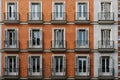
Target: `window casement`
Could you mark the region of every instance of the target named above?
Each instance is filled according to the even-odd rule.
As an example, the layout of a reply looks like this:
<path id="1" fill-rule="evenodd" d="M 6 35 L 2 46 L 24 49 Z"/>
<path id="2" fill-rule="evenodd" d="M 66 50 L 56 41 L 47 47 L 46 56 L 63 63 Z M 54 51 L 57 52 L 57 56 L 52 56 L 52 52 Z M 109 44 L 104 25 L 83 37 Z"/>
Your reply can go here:
<path id="1" fill-rule="evenodd" d="M 99 66 L 99 71 L 98 69 L 99 75 L 109 75 L 107 76 L 113 75 L 114 72 L 112 71 L 114 71 L 113 66 L 114 66 L 113 63 L 113 58 L 110 56 L 100 56 L 99 60 L 100 58 L 99 63 L 100 61 Z"/>
<path id="2" fill-rule="evenodd" d="M 113 13 L 111 11 L 111 2 L 101 2 L 101 20 L 109 20 L 113 19 Z"/>
<path id="3" fill-rule="evenodd" d="M 88 29 L 77 29 L 77 35 L 76 48 L 89 48 L 89 35 L 88 37 L 89 33 L 88 35 Z"/>
<path id="4" fill-rule="evenodd" d="M 5 32 L 5 48 L 17 48 L 18 46 L 18 30 L 16 29 L 6 29 Z"/>
<path id="5" fill-rule="evenodd" d="M 52 75 L 55 76 L 65 76 L 66 68 L 66 57 L 64 56 L 52 56 Z"/>
<path id="6" fill-rule="evenodd" d="M 40 75 L 38 76 L 42 75 L 42 56 L 29 56 L 29 63 L 28 70 L 29 76 L 37 76 Z"/>
<path id="7" fill-rule="evenodd" d="M 19 57 L 17 56 L 5 56 L 5 74 L 4 75 L 12 76 L 13 75 L 17 75 L 15 76 L 19 75 Z"/>
<path id="8" fill-rule="evenodd" d="M 42 48 L 42 30 L 40 29 L 30 29 L 30 37 L 29 44 L 29 48 Z"/>
<path id="9" fill-rule="evenodd" d="M 42 13 L 41 10 L 42 12 L 41 7 L 41 3 L 37 2 L 31 2 L 30 5 L 29 20 L 41 20 L 42 18 Z"/>
<path id="10" fill-rule="evenodd" d="M 7 11 L 5 17 L 6 15 L 6 20 L 18 20 L 19 19 L 18 16 L 19 16 L 17 10 L 17 2 L 8 2 L 7 5 Z"/>
<path id="11" fill-rule="evenodd" d="M 76 72 L 75 70 L 77 76 L 89 76 L 89 75 L 90 61 L 89 56 L 76 56 L 76 70 L 75 68 Z"/>
<path id="12" fill-rule="evenodd" d="M 65 30 L 63 29 L 54 29 L 53 32 L 53 36 L 52 47 L 55 48 L 65 48 Z"/>
<path id="13" fill-rule="evenodd" d="M 104 48 L 109 48 L 113 47 L 113 41 L 109 40 L 111 39 L 111 30 L 109 29 L 102 29 L 101 32 L 101 47 Z"/>
<path id="14" fill-rule="evenodd" d="M 79 2 L 78 1 L 77 6 L 76 19 L 79 20 L 88 20 L 88 16 L 89 12 L 88 14 L 88 8 L 87 10 L 88 6 L 87 7 L 88 4 L 84 2 L 83 3 Z"/>
<path id="15" fill-rule="evenodd" d="M 53 11 L 52 15 L 53 13 L 52 19 L 55 20 L 64 20 L 65 18 L 65 6 L 63 5 L 66 5 L 62 2 L 54 2 L 53 7 Z"/>

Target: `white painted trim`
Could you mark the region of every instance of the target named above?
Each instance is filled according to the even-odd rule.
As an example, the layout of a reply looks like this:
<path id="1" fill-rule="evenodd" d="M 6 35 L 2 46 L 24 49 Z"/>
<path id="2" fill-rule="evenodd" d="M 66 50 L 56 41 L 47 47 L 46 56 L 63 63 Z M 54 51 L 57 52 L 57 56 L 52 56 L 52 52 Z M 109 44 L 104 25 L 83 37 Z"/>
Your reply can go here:
<path id="1" fill-rule="evenodd" d="M 42 36 L 43 32 L 42 28 L 34 27 L 30 27 L 29 30 L 29 34 L 28 39 L 31 40 L 30 35 L 30 30 L 38 30 L 42 31 L 42 34 L 40 36 L 41 39 L 39 40 L 43 40 L 43 34 Z"/>
<path id="2" fill-rule="evenodd" d="M 102 0 L 99 2 L 100 6 L 100 10 L 99 8 L 100 11 L 98 12 L 101 12 L 101 3 L 103 2 L 107 2 L 111 3 L 110 10 L 111 13 L 112 11 L 112 1 L 110 1 L 106 0 L 108 1 Z"/>
<path id="3" fill-rule="evenodd" d="M 17 40 L 19 40 L 19 29 L 17 28 L 6 28 L 4 31 L 4 37 L 5 35 L 5 31 L 12 30 L 18 31 L 17 32 Z M 5 41 L 5 36 L 4 39 Z"/>
<path id="4" fill-rule="evenodd" d="M 52 12 L 54 12 L 54 4 L 57 3 L 63 3 L 64 7 L 63 8 L 64 12 L 66 12 L 66 9 L 65 0 L 53 0 L 52 3 Z"/>
<path id="5" fill-rule="evenodd" d="M 87 12 L 89 12 L 89 1 L 87 0 L 81 1 L 83 0 L 77 0 L 76 3 L 76 10 L 74 11 L 79 12 L 77 11 L 78 9 L 77 5 L 78 7 L 78 3 L 86 3 L 87 5 Z M 89 16 L 88 15 L 88 17 L 89 17 Z"/>
<path id="6" fill-rule="evenodd" d="M 31 12 L 31 3 L 40 3 L 41 7 L 41 13 L 42 11 L 42 0 L 38 1 L 29 1 L 29 12 Z"/>
<path id="7" fill-rule="evenodd" d="M 19 5 L 17 0 L 15 1 L 5 1 L 6 5 L 5 3 L 5 10 L 7 13 L 7 7 L 8 3 L 16 3 L 17 5 L 17 12 L 19 12 Z"/>
<path id="8" fill-rule="evenodd" d="M 65 28 L 60 27 L 62 28 L 58 27 L 60 28 L 53 28 L 52 31 L 52 40 L 54 40 L 54 30 L 57 29 L 63 29 L 64 31 L 64 40 L 67 40 L 65 39 L 66 35 L 65 36 L 66 32 Z"/>

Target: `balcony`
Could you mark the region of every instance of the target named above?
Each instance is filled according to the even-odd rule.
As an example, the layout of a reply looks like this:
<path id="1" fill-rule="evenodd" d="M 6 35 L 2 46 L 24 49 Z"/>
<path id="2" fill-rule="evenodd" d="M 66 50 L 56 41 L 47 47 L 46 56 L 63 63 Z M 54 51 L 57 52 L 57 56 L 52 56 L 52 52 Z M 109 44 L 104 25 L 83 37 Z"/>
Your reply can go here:
<path id="1" fill-rule="evenodd" d="M 33 72 L 33 68 L 28 68 L 28 79 L 31 80 L 39 80 L 43 78 L 42 73 L 42 68 L 40 68 L 39 72 Z"/>
<path id="2" fill-rule="evenodd" d="M 4 40 L 4 51 L 7 52 L 19 52 L 20 48 L 19 50 L 19 40 Z"/>
<path id="3" fill-rule="evenodd" d="M 13 80 L 14 79 L 18 80 L 19 78 L 19 68 L 9 69 L 11 68 L 4 68 L 4 77 L 5 79 L 9 79 Z"/>
<path id="4" fill-rule="evenodd" d="M 28 52 L 42 52 L 43 50 L 43 44 L 42 40 L 36 42 L 31 40 L 29 40 L 28 43 Z"/>
<path id="5" fill-rule="evenodd" d="M 29 12 L 28 15 L 28 23 L 31 24 L 42 24 L 43 22 L 42 17 L 42 15 L 43 17 L 42 12 Z"/>
<path id="6" fill-rule="evenodd" d="M 101 52 L 114 52 L 115 51 L 114 46 L 114 41 L 111 40 L 110 42 L 110 40 L 106 41 L 101 40 L 99 41 L 98 42 L 98 51 Z"/>
<path id="7" fill-rule="evenodd" d="M 75 44 L 76 42 L 76 46 L 75 51 L 78 52 L 90 52 L 91 50 L 89 47 L 89 41 L 87 40 L 76 40 Z"/>
<path id="8" fill-rule="evenodd" d="M 67 76 L 66 75 L 66 71 L 65 67 L 62 71 L 58 71 L 58 73 L 55 68 L 52 68 L 52 80 L 55 79 L 57 79 L 62 80 L 62 79 L 66 80 Z"/>
<path id="9" fill-rule="evenodd" d="M 51 43 L 52 44 L 51 47 L 52 45 L 51 51 L 56 52 L 54 51 L 58 52 L 56 51 L 60 52 L 58 51 L 63 52 L 67 51 L 66 50 L 66 41 L 64 40 L 52 40 Z"/>
<path id="10" fill-rule="evenodd" d="M 83 72 L 79 72 L 80 69 L 79 68 L 75 68 L 75 79 L 81 80 L 79 79 L 84 80 L 85 79 L 86 80 L 90 80 L 90 71 L 88 67 L 87 71 Z"/>
<path id="11" fill-rule="evenodd" d="M 76 12 L 75 17 L 75 24 L 89 24 L 90 23 L 89 16 L 89 12 Z"/>
<path id="12" fill-rule="evenodd" d="M 16 24 L 20 23 L 19 18 L 19 13 L 17 12 L 5 12 L 4 15 L 5 16 L 4 20 L 5 18 L 4 23 L 7 24 Z"/>
<path id="13" fill-rule="evenodd" d="M 98 15 L 98 21 L 99 19 L 98 23 L 101 24 L 114 24 L 115 23 L 114 18 L 114 13 L 112 12 L 99 12 Z"/>
<path id="14" fill-rule="evenodd" d="M 67 23 L 66 18 L 66 12 L 52 12 L 52 18 L 51 23 L 54 24 L 66 24 Z"/>
<path id="15" fill-rule="evenodd" d="M 114 79 L 114 68 L 110 68 L 106 69 L 99 68 L 98 71 L 98 75 L 99 79 Z"/>

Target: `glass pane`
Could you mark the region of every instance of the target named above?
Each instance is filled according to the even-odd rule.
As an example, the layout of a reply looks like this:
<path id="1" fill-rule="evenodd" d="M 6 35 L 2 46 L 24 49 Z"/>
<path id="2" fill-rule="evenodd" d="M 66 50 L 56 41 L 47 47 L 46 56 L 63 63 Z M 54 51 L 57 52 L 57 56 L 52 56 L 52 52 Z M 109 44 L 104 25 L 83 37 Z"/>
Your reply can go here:
<path id="1" fill-rule="evenodd" d="M 83 60 L 83 72 L 86 72 L 86 66 L 87 68 L 86 64 L 86 60 Z"/>
<path id="2" fill-rule="evenodd" d="M 82 72 L 82 60 L 79 60 L 79 72 Z"/>
<path id="3" fill-rule="evenodd" d="M 102 58 L 102 72 L 105 72 L 105 58 Z"/>
<path id="4" fill-rule="evenodd" d="M 36 64 L 35 59 L 35 58 L 33 58 L 33 72 L 36 72 L 35 65 L 36 67 L 35 62 Z"/>

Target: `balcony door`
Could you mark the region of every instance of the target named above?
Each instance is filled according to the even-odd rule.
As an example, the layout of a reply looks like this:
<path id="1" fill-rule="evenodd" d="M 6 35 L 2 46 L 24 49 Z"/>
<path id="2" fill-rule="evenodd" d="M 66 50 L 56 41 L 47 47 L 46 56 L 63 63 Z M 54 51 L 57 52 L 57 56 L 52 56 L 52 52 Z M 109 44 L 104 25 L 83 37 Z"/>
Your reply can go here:
<path id="1" fill-rule="evenodd" d="M 18 69 L 19 71 L 18 66 L 19 63 L 18 62 L 18 57 L 16 56 L 8 56 L 6 57 L 5 58 L 5 65 L 6 63 L 5 68 L 6 70 L 5 71 L 6 75 L 18 75 Z"/>
<path id="2" fill-rule="evenodd" d="M 110 20 L 111 16 L 112 18 L 110 11 L 111 13 L 111 3 L 109 2 L 102 2 L 101 5 L 101 18 L 104 20 Z"/>
<path id="3" fill-rule="evenodd" d="M 31 3 L 31 14 L 30 12 L 31 16 L 31 19 L 34 20 L 40 20 L 41 18 L 41 4 L 39 3 Z"/>
<path id="4" fill-rule="evenodd" d="M 29 40 L 30 44 L 29 42 L 30 46 L 29 47 L 37 48 L 41 48 L 42 46 L 42 41 L 41 43 L 42 37 L 42 31 L 39 29 L 31 29 L 30 32 L 30 42 Z"/>
<path id="5" fill-rule="evenodd" d="M 65 47 L 64 38 L 64 29 L 54 29 L 54 39 L 53 44 L 54 48 L 64 48 Z"/>
<path id="6" fill-rule="evenodd" d="M 77 44 L 76 42 L 77 48 L 88 48 L 88 30 L 84 29 L 78 29 L 77 32 Z"/>
<path id="7" fill-rule="evenodd" d="M 29 61 L 29 74 L 31 74 L 31 76 L 41 75 L 42 74 L 41 69 L 42 71 L 41 67 L 42 69 L 42 64 L 41 60 L 42 60 L 40 56 L 30 56 Z"/>
<path id="8" fill-rule="evenodd" d="M 5 38 L 6 43 L 6 47 L 12 48 L 16 48 L 17 46 L 17 31 L 13 29 L 9 30 L 6 30 L 5 32 L 6 40 Z"/>
<path id="9" fill-rule="evenodd" d="M 99 59 L 101 60 L 100 63 L 101 68 L 100 69 L 102 73 L 100 74 L 105 75 L 106 75 L 110 76 L 113 72 L 113 61 L 111 57 L 109 56 L 103 56 Z"/>
<path id="10" fill-rule="evenodd" d="M 54 6 L 54 16 L 55 20 L 63 20 L 64 18 L 64 14 L 65 16 L 64 11 L 64 7 L 63 3 L 55 3 Z"/>
<path id="11" fill-rule="evenodd" d="M 89 67 L 88 63 L 89 64 L 88 62 L 88 58 L 83 56 L 84 57 L 78 56 L 77 59 L 76 63 L 77 61 L 76 65 L 77 63 L 77 75 L 84 76 L 88 76 L 89 72 L 89 70 L 88 72 Z"/>
<path id="12" fill-rule="evenodd" d="M 54 75 L 65 75 L 65 61 L 64 63 L 65 59 L 63 56 L 54 56 L 53 59 L 53 71 Z"/>
<path id="13" fill-rule="evenodd" d="M 7 3 L 7 15 L 6 15 L 8 20 L 16 20 L 17 16 L 17 3 Z"/>
<path id="14" fill-rule="evenodd" d="M 87 16 L 87 3 L 78 3 L 77 8 L 77 18 L 80 20 L 86 20 Z"/>
<path id="15" fill-rule="evenodd" d="M 104 48 L 111 48 L 111 46 L 112 48 L 110 39 L 111 37 L 111 30 L 109 29 L 103 29 L 105 30 L 101 30 L 101 47 Z"/>

